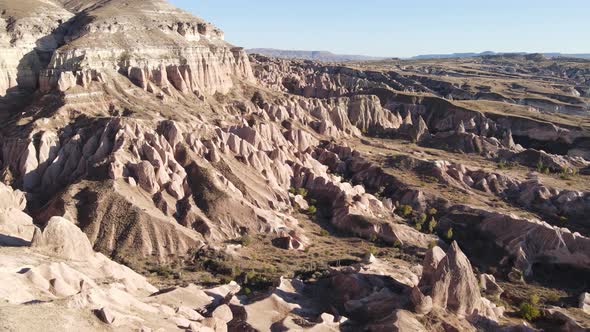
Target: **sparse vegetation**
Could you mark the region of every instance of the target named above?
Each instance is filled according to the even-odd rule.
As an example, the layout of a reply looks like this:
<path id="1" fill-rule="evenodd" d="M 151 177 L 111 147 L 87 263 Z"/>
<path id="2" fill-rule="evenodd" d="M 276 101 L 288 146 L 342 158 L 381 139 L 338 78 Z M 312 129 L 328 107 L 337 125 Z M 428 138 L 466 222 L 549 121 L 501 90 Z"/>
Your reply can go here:
<path id="1" fill-rule="evenodd" d="M 549 174 L 550 172 L 550 168 L 544 165 L 545 164 L 541 161 L 540 160 L 537 164 L 536 168 L 537 172 L 545 174 Z"/>
<path id="2" fill-rule="evenodd" d="M 308 191 L 304 188 L 298 188 L 297 191 L 297 195 L 299 195 L 303 197 L 304 198 L 306 198 L 308 195 Z"/>
<path id="3" fill-rule="evenodd" d="M 317 213 L 317 209 L 314 205 L 310 205 L 308 209 L 307 210 L 307 214 L 312 216 L 316 214 Z"/>
<path id="4" fill-rule="evenodd" d="M 541 313 L 539 309 L 539 297 L 536 295 L 532 295 L 529 300 L 530 301 L 525 301 L 520 304 L 518 314 L 524 319 L 528 321 L 532 321 L 540 317 Z"/>
<path id="5" fill-rule="evenodd" d="M 432 234 L 437 226 L 438 223 L 437 222 L 434 217 L 432 217 L 428 224 L 428 233 Z"/>
<path id="6" fill-rule="evenodd" d="M 453 229 L 452 227 L 448 229 L 445 234 L 445 239 L 449 240 L 449 241 L 453 239 L 454 234 L 453 233 Z"/>
<path id="7" fill-rule="evenodd" d="M 243 246 L 248 246 L 252 243 L 252 239 L 248 234 L 244 234 L 244 235 L 240 237 L 237 241 L 237 242 Z"/>
<path id="8" fill-rule="evenodd" d="M 401 205 L 398 210 L 401 217 L 406 217 L 410 216 L 413 212 L 413 208 L 409 205 Z"/>
<path id="9" fill-rule="evenodd" d="M 572 168 L 564 167 L 559 174 L 560 178 L 564 180 L 569 180 L 577 176 L 578 174 L 578 169 L 574 167 Z"/>

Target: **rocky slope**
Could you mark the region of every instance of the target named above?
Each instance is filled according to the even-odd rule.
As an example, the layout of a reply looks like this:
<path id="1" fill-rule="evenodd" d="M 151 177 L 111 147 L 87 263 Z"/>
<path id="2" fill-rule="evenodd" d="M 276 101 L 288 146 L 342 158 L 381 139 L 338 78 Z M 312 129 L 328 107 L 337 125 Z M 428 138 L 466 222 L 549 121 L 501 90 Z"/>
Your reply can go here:
<path id="1" fill-rule="evenodd" d="M 0 70 L 2 98 L 0 203 L 1 319 L 7 330 L 38 329 L 36 323 L 24 323 L 22 317 L 42 316 L 54 329 L 244 331 L 249 330 L 371 331 L 530 330 L 543 326 L 571 328 L 587 326 L 585 276 L 589 276 L 590 136 L 582 110 L 564 114 L 521 108 L 519 85 L 571 108 L 584 102 L 587 84 L 587 62 L 548 64 L 538 59 L 490 59 L 431 62 L 379 62 L 333 65 L 244 55 L 244 51 L 225 42 L 221 30 L 162 1 L 0 1 L 3 23 Z M 546 317 L 526 323 L 519 319 L 521 302 L 528 301 L 547 311 Z M 505 101 L 490 104 L 485 91 L 502 95 Z M 539 292 L 542 304 L 528 297 Z"/>

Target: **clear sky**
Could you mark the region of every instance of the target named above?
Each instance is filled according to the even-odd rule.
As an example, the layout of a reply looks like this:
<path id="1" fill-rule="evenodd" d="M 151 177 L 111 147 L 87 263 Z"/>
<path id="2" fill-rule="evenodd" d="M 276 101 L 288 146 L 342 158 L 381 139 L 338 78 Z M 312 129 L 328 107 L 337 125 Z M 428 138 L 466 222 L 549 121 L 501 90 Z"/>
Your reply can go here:
<path id="1" fill-rule="evenodd" d="M 532 52 L 590 53 L 590 0 L 494 0 L 490 1 L 470 0 L 366 0 L 362 1 L 336 0 L 169 0 L 173 4 L 215 24 L 225 32 L 227 41 L 248 48 L 260 47 L 299 50 L 327 50 L 335 53 L 406 57 L 421 54 L 488 51 L 507 52 L 521 51 Z"/>

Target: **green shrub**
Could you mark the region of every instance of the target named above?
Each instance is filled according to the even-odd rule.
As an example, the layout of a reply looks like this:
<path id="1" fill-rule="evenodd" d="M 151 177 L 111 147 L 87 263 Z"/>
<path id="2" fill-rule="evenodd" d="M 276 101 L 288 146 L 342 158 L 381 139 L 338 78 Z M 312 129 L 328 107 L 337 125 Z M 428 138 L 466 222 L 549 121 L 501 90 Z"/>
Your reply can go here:
<path id="1" fill-rule="evenodd" d="M 532 321 L 540 316 L 540 311 L 537 305 L 529 302 L 524 302 L 520 304 L 519 309 L 519 316 L 528 321 Z"/>
<path id="2" fill-rule="evenodd" d="M 426 222 L 428 216 L 424 213 L 422 213 L 419 218 L 419 223 L 423 224 L 424 223 Z"/>
<path id="3" fill-rule="evenodd" d="M 428 231 L 431 235 L 433 233 L 437 225 L 437 222 L 434 217 L 432 217 L 428 224 Z"/>
<path id="4" fill-rule="evenodd" d="M 368 250 L 368 253 L 374 255 L 378 254 L 377 253 L 377 248 L 374 246 L 370 246 Z"/>
<path id="5" fill-rule="evenodd" d="M 566 167 L 562 169 L 560 173 L 560 178 L 566 180 L 570 179 L 578 174 L 578 169 L 574 167 L 571 169 L 567 167 Z"/>
<path id="6" fill-rule="evenodd" d="M 305 198 L 307 197 L 308 193 L 308 191 L 304 188 L 298 188 L 297 191 L 297 195 L 299 195 Z"/>
<path id="7" fill-rule="evenodd" d="M 314 205 L 310 205 L 307 211 L 307 213 L 310 215 L 315 215 L 317 213 L 317 209 Z"/>
<path id="8" fill-rule="evenodd" d="M 246 247 L 252 244 L 252 239 L 247 233 L 239 238 L 237 242 L 243 246 Z"/>
<path id="9" fill-rule="evenodd" d="M 407 217 L 411 215 L 413 211 L 413 208 L 409 205 L 401 205 L 399 208 L 400 215 L 404 217 Z"/>
<path id="10" fill-rule="evenodd" d="M 414 226 L 417 231 L 421 231 L 423 226 L 423 224 L 419 222 L 416 222 Z"/>
<path id="11" fill-rule="evenodd" d="M 553 303 L 558 303 L 560 301 L 561 297 L 558 293 L 551 293 L 547 295 L 547 301 Z"/>
<path id="12" fill-rule="evenodd" d="M 445 238 L 448 240 L 452 240 L 454 235 L 453 232 L 453 228 L 451 228 L 453 227 L 449 228 L 445 234 Z"/>
<path id="13" fill-rule="evenodd" d="M 436 208 L 431 208 L 427 211 L 430 216 L 433 216 L 437 214 L 438 212 Z"/>
<path id="14" fill-rule="evenodd" d="M 329 232 L 327 230 L 323 229 L 320 231 L 320 236 L 326 237 L 324 236 L 329 236 Z"/>
<path id="15" fill-rule="evenodd" d="M 170 267 L 166 266 L 158 266 L 158 267 L 152 270 L 150 271 L 154 273 L 155 273 L 159 276 L 165 278 L 169 278 L 174 275 L 174 272 Z"/>

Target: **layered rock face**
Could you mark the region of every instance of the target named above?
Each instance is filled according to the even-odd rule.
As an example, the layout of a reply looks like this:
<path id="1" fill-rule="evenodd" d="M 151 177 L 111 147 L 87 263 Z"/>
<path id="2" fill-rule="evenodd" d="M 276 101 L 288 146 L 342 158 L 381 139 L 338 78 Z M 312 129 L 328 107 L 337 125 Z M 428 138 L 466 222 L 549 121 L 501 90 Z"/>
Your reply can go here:
<path id="1" fill-rule="evenodd" d="M 38 76 L 51 57 L 52 52 L 59 47 L 63 41 L 65 30 L 60 26 L 74 15 L 56 3 L 49 1 L 27 1 L 16 3 L 9 1 L 1 1 L 0 6 L 3 10 L 0 20 L 0 47 L 2 54 L 0 61 L 0 98 L 12 92 L 16 93 L 19 89 L 28 90 L 35 90 L 38 85 Z"/>
<path id="2" fill-rule="evenodd" d="M 207 23 L 175 8 L 163 1 L 137 1 L 125 4 L 134 10 L 130 16 L 118 1 L 72 3 L 26 1 L 16 6 L 2 6 L 10 9 L 4 13 L 3 54 L 1 89 L 3 95 L 9 90 L 40 88 L 44 93 L 54 89 L 65 91 L 76 86 L 88 87 L 92 82 L 103 83 L 110 78 L 122 74 L 139 87 L 152 93 L 211 95 L 217 92 L 227 93 L 233 85 L 233 78 L 252 80 L 252 72 L 245 52 L 224 42 L 223 32 Z"/>

